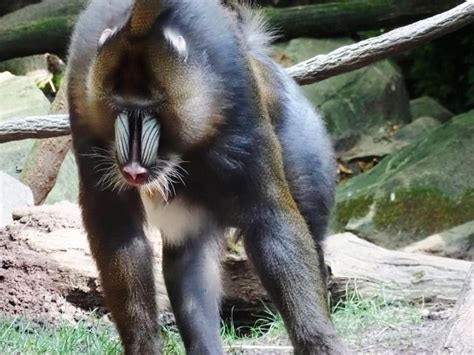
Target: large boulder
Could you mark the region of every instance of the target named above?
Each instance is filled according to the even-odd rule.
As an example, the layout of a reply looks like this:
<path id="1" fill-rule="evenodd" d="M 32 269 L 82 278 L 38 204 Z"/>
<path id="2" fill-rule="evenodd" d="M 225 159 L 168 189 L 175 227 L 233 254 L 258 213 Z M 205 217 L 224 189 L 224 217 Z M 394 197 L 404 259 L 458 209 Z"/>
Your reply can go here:
<path id="1" fill-rule="evenodd" d="M 60 85 L 63 79 L 66 64 L 58 57 L 52 54 L 38 54 L 40 55 L 35 55 L 11 59 L 6 61 L 0 62 L 0 72 L 9 72 L 17 76 L 25 76 L 33 79 L 37 87 L 41 88 L 48 96 L 54 97 L 57 89 Z"/>
<path id="2" fill-rule="evenodd" d="M 337 192 L 337 204 L 333 226 L 337 230 L 350 230 L 380 245 L 391 247 L 403 246 L 427 236 L 469 221 L 474 218 L 474 110 L 453 119 L 417 142 L 382 160 L 375 168 L 340 185 Z"/>
<path id="3" fill-rule="evenodd" d="M 29 76 L 33 75 L 36 71 L 48 71 L 47 55 L 42 54 L 35 55 L 24 57 L 11 59 L 6 61 L 0 62 L 0 72 L 4 72 L 7 71 L 15 75 L 20 76 Z"/>
<path id="4" fill-rule="evenodd" d="M 445 108 L 435 100 L 428 96 L 424 96 L 410 101 L 410 110 L 413 117 L 416 118 L 426 116 L 434 118 L 442 122 L 446 122 L 454 116 L 452 112 L 451 112 Z"/>
<path id="5" fill-rule="evenodd" d="M 328 126 L 338 148 L 347 148 L 358 140 L 360 134 L 374 132 L 390 123 L 409 122 L 411 118 L 408 98 L 402 75 L 396 66 L 389 61 L 385 60 L 369 66 L 310 85 L 304 86 L 303 90 L 312 103 L 325 113 Z M 300 38 L 274 46 L 274 58 L 285 66 L 290 66 L 314 56 L 327 53 L 342 46 L 354 43 L 349 39 L 312 39 Z"/>
<path id="6" fill-rule="evenodd" d="M 50 106 L 50 102 L 41 91 L 36 86 L 34 81 L 30 78 L 22 76 L 15 76 L 8 72 L 2 72 L 0 75 L 0 122 L 12 119 L 21 118 L 29 116 L 46 114 L 49 110 Z"/>
<path id="7" fill-rule="evenodd" d="M 422 116 L 417 118 L 412 122 L 401 128 L 393 135 L 393 139 L 396 140 L 405 142 L 412 143 L 422 138 L 436 129 L 441 126 L 441 122 L 432 117 Z"/>
<path id="8" fill-rule="evenodd" d="M 33 205 L 33 195 L 30 189 L 19 181 L 5 173 L 0 171 L 0 228 L 1 228 L 9 224 L 13 221 L 12 216 L 14 210 L 20 207 L 29 206 Z"/>
<path id="9" fill-rule="evenodd" d="M 50 107 L 50 103 L 41 90 L 36 87 L 33 79 L 21 76 L 15 76 L 8 72 L 4 72 L 0 74 L 0 122 L 10 120 L 21 119 L 28 116 L 43 115 L 48 114 Z M 3 171 L 19 179 L 29 153 L 34 143 L 34 140 L 26 140 L 22 141 L 1 144 L 0 155 L 0 165 Z"/>

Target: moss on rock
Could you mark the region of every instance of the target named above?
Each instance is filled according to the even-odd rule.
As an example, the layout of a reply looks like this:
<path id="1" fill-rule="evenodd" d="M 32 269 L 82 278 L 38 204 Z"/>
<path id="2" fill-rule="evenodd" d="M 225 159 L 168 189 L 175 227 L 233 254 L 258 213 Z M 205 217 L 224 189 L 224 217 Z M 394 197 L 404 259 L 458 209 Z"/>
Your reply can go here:
<path id="1" fill-rule="evenodd" d="M 337 205 L 334 221 L 334 228 L 338 231 L 343 230 L 351 219 L 366 218 L 370 210 L 371 230 L 377 231 L 378 235 L 370 236 L 371 240 L 389 247 L 404 245 L 433 233 L 444 230 L 474 219 L 474 176 L 473 172 L 474 160 L 474 110 L 456 117 L 417 142 L 386 158 L 375 168 L 348 181 L 339 187 L 337 193 Z"/>

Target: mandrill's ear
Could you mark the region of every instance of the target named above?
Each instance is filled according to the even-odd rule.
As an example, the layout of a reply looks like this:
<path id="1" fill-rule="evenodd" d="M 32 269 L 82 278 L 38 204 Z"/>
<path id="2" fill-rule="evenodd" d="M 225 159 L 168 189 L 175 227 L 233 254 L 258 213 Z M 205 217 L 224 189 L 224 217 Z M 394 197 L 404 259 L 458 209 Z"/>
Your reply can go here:
<path id="1" fill-rule="evenodd" d="M 179 57 L 186 61 L 188 56 L 188 52 L 186 40 L 176 31 L 170 28 L 165 28 L 164 31 L 164 35 L 166 39 L 169 44 L 174 50 Z"/>
<path id="2" fill-rule="evenodd" d="M 129 25 L 130 25 L 130 31 L 131 35 L 135 37 L 139 37 L 144 35 L 150 31 L 159 16 L 163 10 L 162 1 L 160 0 L 136 0 L 132 12 L 132 14 Z"/>

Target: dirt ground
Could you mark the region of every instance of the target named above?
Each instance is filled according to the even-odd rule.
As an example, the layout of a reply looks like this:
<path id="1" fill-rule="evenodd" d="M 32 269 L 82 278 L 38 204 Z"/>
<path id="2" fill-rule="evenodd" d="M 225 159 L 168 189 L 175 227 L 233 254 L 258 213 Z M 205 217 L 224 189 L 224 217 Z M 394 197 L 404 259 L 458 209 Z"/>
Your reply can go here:
<path id="1" fill-rule="evenodd" d="M 54 325 L 64 322 L 76 322 L 84 318 L 94 309 L 99 316 L 106 314 L 97 280 L 92 269 L 88 276 L 60 265 L 45 254 L 25 236 L 35 232 L 44 235 L 68 228 L 80 228 L 80 216 L 51 218 L 33 216 L 26 214 L 9 227 L 0 230 L 0 300 L 0 317 L 5 318 L 23 317 L 41 324 Z M 379 329 L 370 329 L 351 339 L 346 339 L 349 348 L 359 353 L 410 354 L 430 353 L 451 311 L 451 306 L 442 304 L 429 306 L 425 315 L 419 323 L 395 329 L 388 325 L 381 325 Z M 71 254 L 68 263 L 80 262 L 81 254 Z"/>
<path id="2" fill-rule="evenodd" d="M 47 225 L 39 225 L 33 220 L 22 220 L 21 223 L 0 230 L 0 299 L 5 301 L 0 303 L 0 316 L 23 317 L 44 324 L 57 324 L 66 320 L 73 322 L 84 318 L 87 313 L 95 309 L 104 312 L 106 308 L 102 307 L 102 297 L 97 289 L 96 279 L 92 277 L 87 277 L 69 270 L 63 269 L 51 262 L 46 256 L 31 248 L 26 241 L 19 237 L 23 230 L 25 225 L 40 229 L 47 229 L 51 227 Z"/>

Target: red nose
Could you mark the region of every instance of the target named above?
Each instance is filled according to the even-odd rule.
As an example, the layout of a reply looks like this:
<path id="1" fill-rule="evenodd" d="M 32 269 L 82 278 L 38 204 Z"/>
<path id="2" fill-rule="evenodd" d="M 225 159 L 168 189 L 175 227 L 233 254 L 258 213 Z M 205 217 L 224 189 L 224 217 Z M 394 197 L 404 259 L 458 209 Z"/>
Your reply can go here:
<path id="1" fill-rule="evenodd" d="M 141 184 L 145 182 L 147 177 L 148 173 L 147 169 L 140 165 L 140 164 L 136 162 L 132 162 L 124 166 L 122 170 L 125 177 L 129 182 L 137 184 Z"/>

